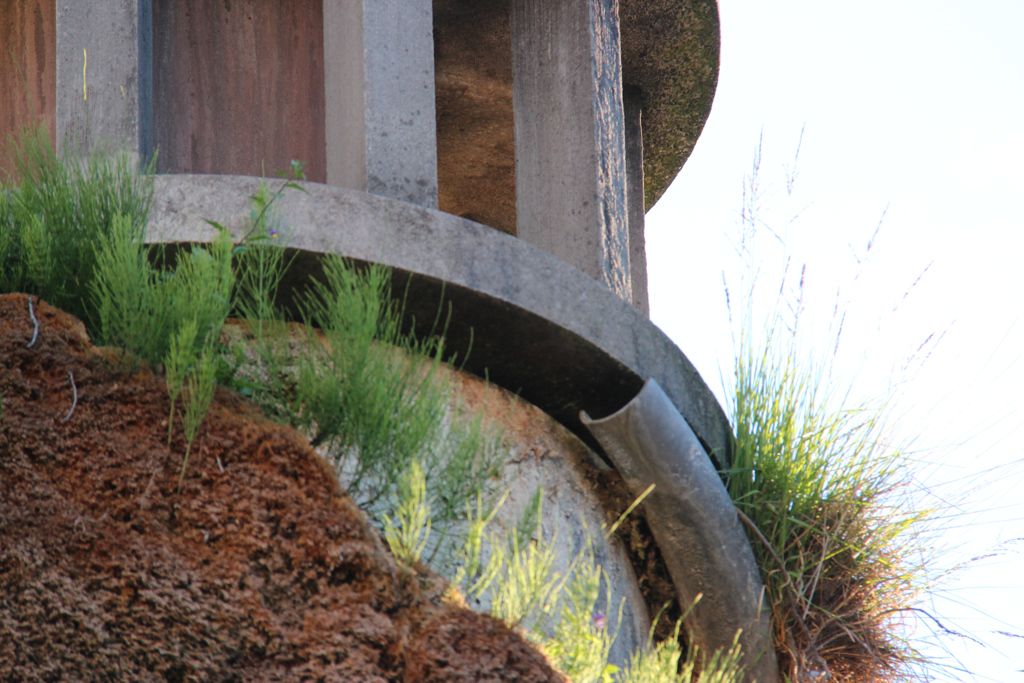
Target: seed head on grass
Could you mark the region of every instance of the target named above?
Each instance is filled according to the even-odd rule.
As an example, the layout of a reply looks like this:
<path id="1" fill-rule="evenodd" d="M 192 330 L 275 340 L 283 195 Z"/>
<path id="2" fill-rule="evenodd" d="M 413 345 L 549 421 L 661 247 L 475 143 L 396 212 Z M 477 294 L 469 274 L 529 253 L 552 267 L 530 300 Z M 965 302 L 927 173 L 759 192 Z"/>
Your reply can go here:
<path id="1" fill-rule="evenodd" d="M 806 270 L 800 269 L 798 286 L 791 281 L 784 231 L 771 230 L 760 217 L 763 195 L 758 179 L 760 152 L 758 148 L 752 175 L 745 180 L 743 209 L 737 251 L 743 260 L 738 327 L 730 410 L 735 438 L 731 468 L 723 474 L 730 494 L 745 522 L 765 583 L 780 667 L 789 680 L 876 681 L 880 683 L 913 679 L 912 665 L 919 659 L 902 628 L 901 615 L 909 613 L 928 583 L 927 548 L 922 541 L 930 511 L 920 509 L 910 487 L 909 461 L 903 448 L 892 439 L 891 407 L 883 401 L 873 405 L 850 403 L 850 392 L 835 388 L 829 354 L 837 348 L 844 318 L 838 305 L 824 355 L 803 348 L 801 332 Z M 754 287 L 763 262 L 753 257 L 760 232 L 781 252 L 781 277 L 762 326 L 755 323 L 755 294 L 766 289 Z M 791 199 L 795 169 L 787 176 L 786 195 Z"/>

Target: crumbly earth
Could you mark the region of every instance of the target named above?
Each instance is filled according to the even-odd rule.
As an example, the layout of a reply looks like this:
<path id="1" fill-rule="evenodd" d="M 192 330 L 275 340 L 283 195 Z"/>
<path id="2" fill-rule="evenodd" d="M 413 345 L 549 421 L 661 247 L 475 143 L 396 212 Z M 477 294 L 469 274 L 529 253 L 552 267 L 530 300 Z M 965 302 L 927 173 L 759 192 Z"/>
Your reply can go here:
<path id="1" fill-rule="evenodd" d="M 268 422 L 246 400 L 220 389 L 192 450 L 181 492 L 176 492 L 185 443 L 178 423 L 170 447 L 167 443 L 168 398 L 162 377 L 147 371 L 120 371 L 112 350 L 92 348 L 82 323 L 36 299 L 34 309 L 40 324 L 37 342 L 27 349 L 34 328 L 25 294 L 0 297 L 0 681 L 118 680 L 151 681 L 563 681 L 526 641 L 497 621 L 441 600 L 443 581 L 422 569 L 397 565 L 359 509 L 340 490 L 329 467 L 295 431 Z"/>

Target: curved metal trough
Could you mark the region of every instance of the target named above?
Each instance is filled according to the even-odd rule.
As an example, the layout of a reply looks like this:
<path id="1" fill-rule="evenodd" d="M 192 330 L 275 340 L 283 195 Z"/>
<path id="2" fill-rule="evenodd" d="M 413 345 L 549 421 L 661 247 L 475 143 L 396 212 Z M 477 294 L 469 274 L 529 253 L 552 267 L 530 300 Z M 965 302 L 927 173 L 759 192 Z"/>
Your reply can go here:
<path id="1" fill-rule="evenodd" d="M 635 495 L 639 495 L 654 483 L 655 487 L 641 507 L 671 574 L 683 610 L 691 605 L 685 623 L 690 641 L 706 653 L 730 648 L 738 632 L 747 679 L 765 683 L 778 682 L 778 668 L 773 647 L 769 613 L 762 600 L 762 584 L 756 561 L 727 491 L 692 430 L 655 380 L 648 380 L 641 392 L 621 410 L 606 418 L 594 420 L 584 413 L 580 419 L 596 437 Z"/>

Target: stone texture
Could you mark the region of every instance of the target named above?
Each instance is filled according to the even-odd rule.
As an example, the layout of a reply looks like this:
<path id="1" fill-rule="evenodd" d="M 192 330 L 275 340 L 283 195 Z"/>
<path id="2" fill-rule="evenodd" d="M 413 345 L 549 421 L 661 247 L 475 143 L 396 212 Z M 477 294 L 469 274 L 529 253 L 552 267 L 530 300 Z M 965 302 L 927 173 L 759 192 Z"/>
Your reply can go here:
<path id="1" fill-rule="evenodd" d="M 626 163 L 617 5 L 614 0 L 568 0 L 559 3 L 546 0 L 513 0 L 511 15 L 513 58 L 513 96 L 515 115 L 517 236 L 556 256 L 599 281 L 624 301 L 632 300 L 626 208 Z"/>
<path id="2" fill-rule="evenodd" d="M 430 0 L 329 0 L 324 3 L 324 54 L 326 69 L 328 182 L 437 209 L 437 164 L 433 54 L 434 46 Z"/>
<path id="3" fill-rule="evenodd" d="M 627 217 L 631 290 L 632 296 L 631 303 L 645 315 L 649 315 L 649 301 L 646 253 L 644 179 L 643 155 L 644 147 L 643 140 L 641 95 L 638 90 L 632 88 L 624 92 L 624 107 L 627 185 Z"/>
<path id="4" fill-rule="evenodd" d="M 56 145 L 58 150 L 84 152 L 102 146 L 125 149 L 144 158 L 152 152 L 152 130 L 149 109 L 151 99 L 150 66 L 146 53 L 150 44 L 150 0 L 97 0 L 85 3 L 74 0 L 58 0 L 56 21 Z"/>

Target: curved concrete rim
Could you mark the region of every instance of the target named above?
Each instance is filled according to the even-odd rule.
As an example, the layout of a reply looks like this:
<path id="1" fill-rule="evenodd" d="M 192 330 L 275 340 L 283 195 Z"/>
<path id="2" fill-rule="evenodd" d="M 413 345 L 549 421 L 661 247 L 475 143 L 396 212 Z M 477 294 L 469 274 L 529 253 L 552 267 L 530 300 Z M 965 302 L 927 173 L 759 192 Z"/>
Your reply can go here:
<path id="1" fill-rule="evenodd" d="M 282 240 L 297 253 L 283 290 L 318 273 L 320 255 L 333 254 L 392 267 L 394 292 L 406 292 L 406 310 L 419 333 L 429 333 L 438 319 L 442 299 L 446 344 L 466 369 L 523 397 L 549 414 L 598 451 L 601 447 L 579 420 L 580 410 L 600 417 L 619 410 L 639 392 L 647 378 L 655 378 L 719 466 L 727 466 L 732 433 L 717 400 L 680 350 L 645 316 L 580 271 L 525 242 L 469 220 L 395 200 L 349 189 L 305 182 L 302 191 L 286 190 L 274 207 Z M 207 221 L 217 221 L 239 237 L 251 216 L 250 197 L 260 189 L 261 179 L 245 176 L 177 174 L 156 177 L 148 238 L 154 242 L 180 243 L 208 242 L 216 232 Z M 267 181 L 272 192 L 282 181 Z"/>
<path id="2" fill-rule="evenodd" d="M 687 615 L 685 622 L 689 640 L 706 653 L 729 650 L 738 634 L 746 682 L 777 683 L 779 674 L 774 652 L 770 616 L 763 602 L 763 585 L 753 552 L 739 521 L 732 500 L 689 425 L 653 378 L 627 406 L 610 416 L 596 421 L 583 412 L 581 419 L 602 446 L 636 497 L 653 484 L 654 488 L 641 507 L 671 575 L 680 603 Z"/>
<path id="3" fill-rule="evenodd" d="M 721 49 L 720 22 L 717 0 L 620 0 L 619 6 L 622 53 L 622 75 L 624 87 L 639 90 L 643 114 L 643 142 L 645 202 L 648 209 L 662 196 L 691 153 L 711 111 L 718 81 Z"/>

